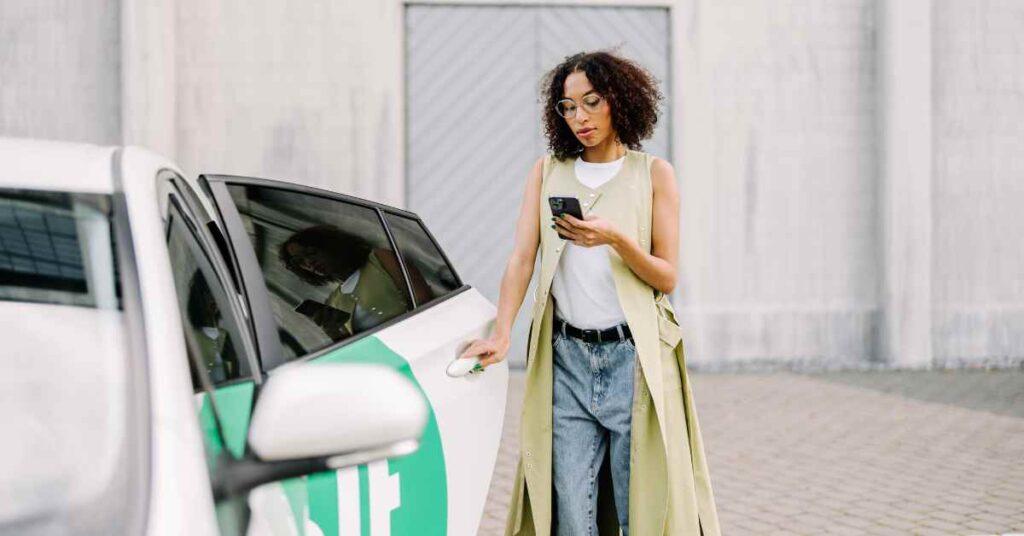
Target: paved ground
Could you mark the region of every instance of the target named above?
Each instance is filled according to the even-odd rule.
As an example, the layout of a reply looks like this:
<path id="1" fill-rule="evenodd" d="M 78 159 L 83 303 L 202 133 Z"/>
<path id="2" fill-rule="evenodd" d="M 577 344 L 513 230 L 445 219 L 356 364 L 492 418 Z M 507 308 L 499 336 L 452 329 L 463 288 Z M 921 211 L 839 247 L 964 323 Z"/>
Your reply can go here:
<path id="1" fill-rule="evenodd" d="M 957 371 L 877 371 L 802 373 L 690 373 L 724 536 L 792 534 L 962 535 L 1024 533 L 1024 370 L 965 370 Z M 502 535 L 515 466 L 523 381 L 522 373 L 512 373 L 503 444 L 479 535 Z"/>

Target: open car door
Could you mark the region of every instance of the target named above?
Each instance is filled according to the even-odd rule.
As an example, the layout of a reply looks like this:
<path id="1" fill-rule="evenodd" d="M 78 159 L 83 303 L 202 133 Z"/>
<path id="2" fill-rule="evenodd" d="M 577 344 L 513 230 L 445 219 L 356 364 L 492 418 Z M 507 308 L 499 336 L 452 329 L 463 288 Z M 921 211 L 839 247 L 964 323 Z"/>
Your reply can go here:
<path id="1" fill-rule="evenodd" d="M 273 374 L 280 367 L 309 366 L 330 362 L 386 364 L 415 382 L 429 402 L 430 416 L 418 451 L 409 455 L 336 471 L 282 481 L 272 493 L 257 489 L 249 501 L 255 519 L 260 519 L 260 509 L 288 505 L 297 534 L 469 535 L 477 532 L 499 448 L 508 379 L 505 361 L 478 373 L 450 376 L 447 369 L 471 340 L 489 335 L 496 313 L 495 306 L 471 286 L 464 284 L 422 221 L 414 213 L 341 194 L 269 180 L 228 176 L 201 176 L 199 186 L 216 209 L 226 253 L 249 316 L 261 375 Z M 223 423 L 228 428 L 247 430 L 249 422 Z M 246 421 L 249 411 L 240 411 L 235 418 Z"/>

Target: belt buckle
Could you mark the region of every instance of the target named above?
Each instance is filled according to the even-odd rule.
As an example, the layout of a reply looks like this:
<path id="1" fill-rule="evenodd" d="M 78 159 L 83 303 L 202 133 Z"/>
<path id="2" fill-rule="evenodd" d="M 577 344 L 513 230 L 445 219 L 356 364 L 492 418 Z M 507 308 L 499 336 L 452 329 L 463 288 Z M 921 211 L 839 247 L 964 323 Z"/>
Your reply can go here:
<path id="1" fill-rule="evenodd" d="M 591 334 L 596 335 L 597 342 L 600 342 L 600 330 L 590 328 L 592 329 L 582 329 L 583 338 L 589 341 L 594 338 Z"/>

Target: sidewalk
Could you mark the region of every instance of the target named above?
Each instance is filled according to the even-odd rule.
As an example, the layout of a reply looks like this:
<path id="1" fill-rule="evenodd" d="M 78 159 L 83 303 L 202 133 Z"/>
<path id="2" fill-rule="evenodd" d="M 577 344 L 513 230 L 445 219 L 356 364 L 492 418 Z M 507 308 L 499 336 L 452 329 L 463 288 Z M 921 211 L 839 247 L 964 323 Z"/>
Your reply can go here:
<path id="1" fill-rule="evenodd" d="M 854 535 L 967 535 L 1024 532 L 1024 370 L 888 371 L 801 373 L 783 372 L 738 374 L 690 372 L 724 536 L 788 534 L 801 535 L 843 534 Z M 524 374 L 517 371 L 510 375 L 509 401 L 502 445 L 479 535 L 502 535 L 515 466 Z"/>

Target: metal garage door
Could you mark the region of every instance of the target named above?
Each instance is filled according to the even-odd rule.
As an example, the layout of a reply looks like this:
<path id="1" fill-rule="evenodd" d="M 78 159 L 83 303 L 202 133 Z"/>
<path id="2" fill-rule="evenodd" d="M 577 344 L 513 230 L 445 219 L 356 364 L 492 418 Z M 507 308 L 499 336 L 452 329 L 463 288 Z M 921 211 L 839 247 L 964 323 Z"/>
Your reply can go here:
<path id="1" fill-rule="evenodd" d="M 622 45 L 618 52 L 641 63 L 659 79 L 666 98 L 669 94 L 669 20 L 667 8 L 411 5 L 406 8 L 407 207 L 420 214 L 458 268 L 460 276 L 497 304 L 500 279 L 511 248 L 525 178 L 533 162 L 547 150 L 540 120 L 539 77 L 565 57 L 577 52 Z M 522 366 L 535 278 L 528 291 L 515 326 L 509 357 L 511 365 Z M 667 99 L 654 137 L 645 144 L 644 151 L 669 158 L 669 103 Z"/>

